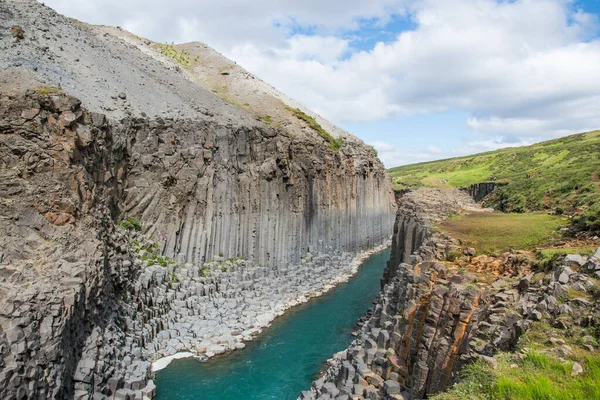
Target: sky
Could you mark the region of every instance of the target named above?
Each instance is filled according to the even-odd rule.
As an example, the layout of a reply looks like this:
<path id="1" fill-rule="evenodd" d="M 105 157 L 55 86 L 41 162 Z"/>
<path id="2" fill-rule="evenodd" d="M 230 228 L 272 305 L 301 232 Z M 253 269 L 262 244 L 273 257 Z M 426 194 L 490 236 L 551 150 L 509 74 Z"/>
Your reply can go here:
<path id="1" fill-rule="evenodd" d="M 44 0 L 45 4 L 64 14 L 90 23 L 120 26 L 136 34 L 160 42 L 204 42 L 289 96 L 374 146 L 387 167 L 445 158 L 531 143 L 600 128 L 600 0 L 203 0 Z"/>

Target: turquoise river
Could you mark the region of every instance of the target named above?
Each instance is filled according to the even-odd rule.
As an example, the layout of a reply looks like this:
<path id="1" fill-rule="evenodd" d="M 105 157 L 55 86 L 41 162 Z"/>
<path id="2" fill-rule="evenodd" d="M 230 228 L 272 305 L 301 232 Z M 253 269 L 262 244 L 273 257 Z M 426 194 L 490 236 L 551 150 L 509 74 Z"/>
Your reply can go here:
<path id="1" fill-rule="evenodd" d="M 356 328 L 355 323 L 369 308 L 379 291 L 382 273 L 390 254 L 388 250 L 369 257 L 354 278 L 321 297 L 312 300 L 287 312 L 284 316 L 280 317 L 255 340 L 244 349 L 201 363 L 192 358 L 173 361 L 167 368 L 158 372 L 156 378 L 158 400 L 201 400 L 265 400 L 269 399 L 278 400 L 296 399 L 302 390 L 310 388 L 312 382 L 326 366 L 326 360 L 335 353 L 344 350 L 352 340 L 351 332 Z"/>

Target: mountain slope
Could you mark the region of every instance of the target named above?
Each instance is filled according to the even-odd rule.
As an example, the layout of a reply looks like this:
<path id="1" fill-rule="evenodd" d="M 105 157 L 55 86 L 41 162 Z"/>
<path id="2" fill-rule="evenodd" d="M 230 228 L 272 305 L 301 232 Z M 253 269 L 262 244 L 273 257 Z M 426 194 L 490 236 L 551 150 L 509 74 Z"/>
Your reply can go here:
<path id="1" fill-rule="evenodd" d="M 107 26 L 90 26 L 89 28 L 102 33 L 107 33 L 135 46 L 141 51 L 155 59 L 180 70 L 191 80 L 205 89 L 210 91 L 227 102 L 252 114 L 258 119 L 273 125 L 282 127 L 294 133 L 299 133 L 308 128 L 306 123 L 299 121 L 294 110 L 298 109 L 312 118 L 334 137 L 342 137 L 348 140 L 357 140 L 357 138 L 287 96 L 238 65 L 204 43 L 196 42 L 181 44 L 162 44 L 145 39 L 119 28 Z"/>
<path id="2" fill-rule="evenodd" d="M 462 187 L 484 182 L 506 183 L 486 203 L 502 209 L 516 211 L 550 209 L 559 206 L 564 209 L 589 206 L 600 202 L 600 130 L 568 136 L 524 147 L 510 148 L 468 156 L 404 166 L 390 169 L 395 189 L 401 189 L 425 186 L 434 187 Z"/>

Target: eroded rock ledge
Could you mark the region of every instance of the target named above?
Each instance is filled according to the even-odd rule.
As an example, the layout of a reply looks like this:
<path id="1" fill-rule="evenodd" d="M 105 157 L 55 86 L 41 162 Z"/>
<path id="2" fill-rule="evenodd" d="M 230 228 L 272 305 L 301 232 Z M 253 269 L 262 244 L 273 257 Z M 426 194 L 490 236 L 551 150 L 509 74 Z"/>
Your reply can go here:
<path id="1" fill-rule="evenodd" d="M 151 397 L 150 364 L 155 358 L 183 350 L 206 354 L 232 350 L 293 302 L 316 294 L 351 273 L 356 266 L 351 261 L 356 255 L 386 242 L 392 229 L 395 205 L 389 179 L 367 145 L 347 145 L 335 153 L 324 143 L 307 137 L 295 137 L 268 126 L 219 125 L 215 122 L 138 117 L 115 121 L 84 109 L 77 99 L 51 89 L 12 95 L 0 94 L 0 263 L 0 398 L 105 398 Z M 144 231 L 136 233 L 119 228 L 118 220 L 127 216 L 138 216 Z M 143 256 L 152 248 L 153 259 Z"/>
<path id="2" fill-rule="evenodd" d="M 348 349 L 334 356 L 326 373 L 301 395 L 300 399 L 420 399 L 442 391 L 455 381 L 462 366 L 479 358 L 494 362 L 491 358 L 497 351 L 512 351 L 523 333 L 536 321 L 543 320 L 560 329 L 567 329 L 570 325 L 600 326 L 600 314 L 587 293 L 597 292 L 600 275 L 600 249 L 589 259 L 578 256 L 568 256 L 548 274 L 531 274 L 519 256 L 507 253 L 496 260 L 486 256 L 473 257 L 471 249 L 461 247 L 457 241 L 431 230 L 431 223 L 461 209 L 473 207 L 468 195 L 425 189 L 406 194 L 401 200 L 394 230 L 392 254 L 382 281 L 382 290 L 373 307 L 359 323 L 357 338 Z M 457 268 L 447 261 L 455 258 L 457 253 L 467 260 Z M 582 293 L 583 298 L 565 300 L 568 291 Z M 483 268 L 492 278 L 492 284 L 480 274 Z"/>

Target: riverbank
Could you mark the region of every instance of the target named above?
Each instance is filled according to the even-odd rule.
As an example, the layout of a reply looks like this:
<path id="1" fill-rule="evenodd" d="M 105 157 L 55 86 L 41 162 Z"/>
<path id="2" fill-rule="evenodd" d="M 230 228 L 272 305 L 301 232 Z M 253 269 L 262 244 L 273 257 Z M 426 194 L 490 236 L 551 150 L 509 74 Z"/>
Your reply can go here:
<path id="1" fill-rule="evenodd" d="M 215 330 L 217 334 L 204 336 L 199 346 L 190 346 L 178 349 L 176 353 L 167 355 L 153 360 L 152 365 L 152 373 L 156 372 L 167 367 L 172 360 L 190 357 L 195 357 L 201 361 L 205 361 L 216 355 L 246 347 L 244 343 L 253 340 L 278 317 L 282 316 L 289 309 L 305 303 L 314 298 L 324 295 L 342 283 L 346 282 L 358 273 L 360 268 L 369 257 L 390 247 L 391 241 L 387 242 L 372 249 L 358 253 L 347 261 L 345 266 L 340 263 L 330 263 L 336 273 L 321 281 L 320 287 L 314 286 L 310 289 L 294 293 L 286 300 L 275 305 L 267 304 L 256 315 L 256 319 L 243 326 L 237 326 L 237 332 L 241 330 L 242 334 L 228 336 L 223 334 L 223 330 Z M 238 303 L 239 308 L 245 309 L 246 303 Z M 231 342 L 233 338 L 233 346 Z"/>
<path id="2" fill-rule="evenodd" d="M 242 350 L 214 357 L 208 362 L 199 362 L 191 358 L 173 361 L 169 367 L 157 373 L 155 383 L 157 387 L 156 400 L 295 400 L 298 394 L 326 367 L 329 355 L 347 347 L 353 339 L 352 333 L 356 330 L 356 322 L 371 305 L 380 289 L 380 279 L 391 252 L 387 249 L 368 258 L 352 278 L 326 293 L 305 303 L 292 308 L 276 319 Z"/>

